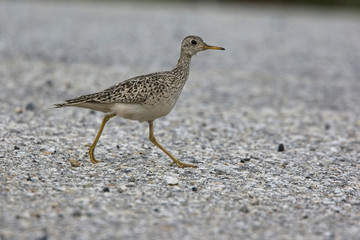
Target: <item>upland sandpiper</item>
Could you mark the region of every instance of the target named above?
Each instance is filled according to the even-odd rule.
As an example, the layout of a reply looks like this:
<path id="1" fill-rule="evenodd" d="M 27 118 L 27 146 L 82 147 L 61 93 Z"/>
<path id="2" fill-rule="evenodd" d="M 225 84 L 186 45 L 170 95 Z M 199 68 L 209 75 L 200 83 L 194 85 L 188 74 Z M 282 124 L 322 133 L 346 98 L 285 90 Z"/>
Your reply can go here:
<path id="1" fill-rule="evenodd" d="M 106 113 L 93 143 L 89 147 L 89 153 L 92 164 L 98 162 L 94 156 L 94 150 L 107 121 L 113 117 L 118 116 L 132 120 L 136 120 L 141 122 L 146 121 L 149 125 L 149 138 L 151 142 L 159 148 L 173 160 L 172 164 L 176 164 L 179 167 L 197 167 L 194 165 L 181 162 L 176 158 L 161 145 L 159 144 L 154 135 L 153 126 L 154 120 L 167 115 L 174 107 L 188 78 L 191 58 L 198 52 L 210 49 L 219 50 L 226 50 L 221 47 L 207 45 L 199 36 L 187 36 L 182 42 L 180 56 L 176 66 L 173 70 L 154 73 L 135 77 L 124 81 L 100 92 L 81 96 L 73 99 L 66 100 L 65 103 L 55 104 L 55 108 L 68 107 L 68 106 L 85 108 Z"/>

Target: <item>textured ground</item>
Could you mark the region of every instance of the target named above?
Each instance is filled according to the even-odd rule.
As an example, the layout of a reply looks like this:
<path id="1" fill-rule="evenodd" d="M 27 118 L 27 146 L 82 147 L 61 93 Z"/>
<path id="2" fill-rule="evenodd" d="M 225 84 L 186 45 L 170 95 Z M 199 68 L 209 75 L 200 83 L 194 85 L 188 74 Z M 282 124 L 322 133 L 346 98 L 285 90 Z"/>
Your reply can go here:
<path id="1" fill-rule="evenodd" d="M 360 56 L 360 18 L 357 12 L 261 8 L 248 6 L 193 5 L 136 5 L 112 3 L 48 3 L 0 2 L 0 226 L 0 239 L 360 239 Z M 80 109 L 54 109 L 52 105 L 65 99 L 100 90 L 132 76 L 172 68 L 176 63 L 182 38 L 191 34 L 201 35 L 207 43 L 225 47 L 226 51 L 203 52 L 194 57 L 190 77 L 180 100 L 172 113 L 163 119 L 155 121 L 155 132 L 160 142 L 182 161 L 197 164 L 199 169 L 181 169 L 169 166 L 170 160 L 147 140 L 147 124 L 112 118 L 106 127 L 96 150 L 96 156 L 104 162 L 94 165 L 90 163 L 85 145 L 91 143 L 101 122 L 102 114 Z M 80 162 L 80 167 L 71 167 L 70 160 Z M 278 152 L 278 144 L 284 144 L 285 151 Z"/>

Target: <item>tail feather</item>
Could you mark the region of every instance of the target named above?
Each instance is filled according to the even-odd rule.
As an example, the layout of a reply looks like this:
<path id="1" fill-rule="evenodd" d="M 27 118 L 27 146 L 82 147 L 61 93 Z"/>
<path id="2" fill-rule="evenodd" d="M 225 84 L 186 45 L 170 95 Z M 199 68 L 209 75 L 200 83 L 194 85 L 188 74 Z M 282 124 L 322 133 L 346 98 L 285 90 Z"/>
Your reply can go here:
<path id="1" fill-rule="evenodd" d="M 66 103 L 61 103 L 59 104 L 54 104 L 55 109 L 56 108 L 60 108 L 68 106 Z"/>
<path id="2" fill-rule="evenodd" d="M 92 102 L 97 102 L 94 98 L 98 96 L 98 94 L 96 93 L 94 94 L 89 94 L 81 96 L 76 98 L 65 100 L 65 103 L 55 104 L 54 103 L 55 108 L 60 108 L 69 106 L 73 106 L 78 105 L 83 103 Z"/>

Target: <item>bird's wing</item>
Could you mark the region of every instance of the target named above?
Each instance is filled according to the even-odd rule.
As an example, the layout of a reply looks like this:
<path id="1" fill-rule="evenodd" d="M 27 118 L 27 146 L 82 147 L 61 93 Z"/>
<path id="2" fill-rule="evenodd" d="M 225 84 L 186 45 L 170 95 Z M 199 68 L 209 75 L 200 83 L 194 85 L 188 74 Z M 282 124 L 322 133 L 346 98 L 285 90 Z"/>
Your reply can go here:
<path id="1" fill-rule="evenodd" d="M 55 106 L 59 107 L 75 105 L 83 103 L 144 103 L 150 98 L 152 94 L 161 94 L 161 91 L 166 89 L 170 82 L 174 79 L 174 75 L 169 72 L 159 72 L 151 74 L 138 76 L 124 81 L 116 85 L 110 87 L 101 92 L 90 94 L 85 95 L 72 99 L 66 100 L 64 104 L 58 104 Z M 158 92 L 154 91 L 156 88 Z"/>

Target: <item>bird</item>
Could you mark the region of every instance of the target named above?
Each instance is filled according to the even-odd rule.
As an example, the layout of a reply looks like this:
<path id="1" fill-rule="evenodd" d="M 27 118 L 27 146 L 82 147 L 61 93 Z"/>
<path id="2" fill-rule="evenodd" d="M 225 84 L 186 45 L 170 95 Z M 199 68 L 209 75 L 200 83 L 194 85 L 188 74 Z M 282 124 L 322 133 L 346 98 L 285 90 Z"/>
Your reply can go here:
<path id="1" fill-rule="evenodd" d="M 171 165 L 176 165 L 181 168 L 190 167 L 195 168 L 198 166 L 191 164 L 182 162 L 175 157 L 159 143 L 155 137 L 153 124 L 156 119 L 166 116 L 172 110 L 176 103 L 189 76 L 190 65 L 191 59 L 196 53 L 207 50 L 225 50 L 225 48 L 206 44 L 201 37 L 195 36 L 188 36 L 183 39 L 181 45 L 180 56 L 176 65 L 172 70 L 152 73 L 131 78 L 110 87 L 100 92 L 85 95 L 67 100 L 63 103 L 55 104 L 55 108 L 72 107 L 78 107 L 98 111 L 105 113 L 102 122 L 95 138 L 92 144 L 87 146 L 91 162 L 95 163 L 99 162 L 94 155 L 95 148 L 106 124 L 110 119 L 116 116 L 141 122 L 147 122 L 149 127 L 149 140 L 169 157 L 172 159 Z"/>

